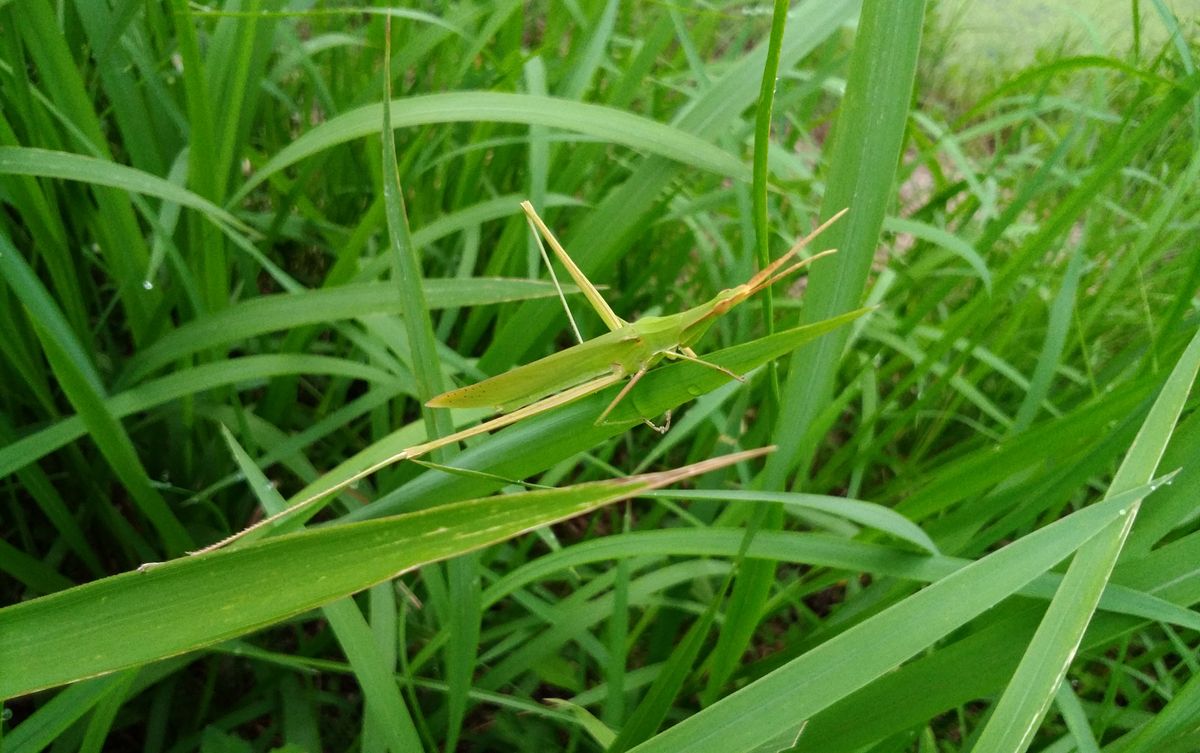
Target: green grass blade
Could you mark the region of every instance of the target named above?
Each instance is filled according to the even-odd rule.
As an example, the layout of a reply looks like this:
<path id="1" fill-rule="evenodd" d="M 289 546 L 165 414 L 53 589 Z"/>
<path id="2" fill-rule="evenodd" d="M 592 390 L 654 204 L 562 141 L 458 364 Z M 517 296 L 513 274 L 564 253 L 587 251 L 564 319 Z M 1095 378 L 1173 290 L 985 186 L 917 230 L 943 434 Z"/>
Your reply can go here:
<path id="1" fill-rule="evenodd" d="M 822 207 L 823 219 L 849 206 L 850 213 L 827 231 L 820 242 L 841 250 L 834 258 L 812 265 L 806 296 L 806 315 L 811 322 L 860 306 L 887 205 L 891 198 L 912 95 L 925 2 L 902 3 L 865 3 L 859 24 L 844 101 L 838 119 L 829 160 L 832 172 Z M 818 342 L 817 348 L 793 355 L 776 427 L 780 450 L 769 462 L 762 481 L 765 489 L 781 489 L 789 473 L 798 465 L 805 476 L 815 440 L 792 428 L 812 425 L 821 407 L 830 399 L 848 332 Z"/>
<path id="2" fill-rule="evenodd" d="M 26 175 L 75 181 L 114 188 L 155 197 L 197 210 L 215 221 L 246 232 L 247 226 L 225 210 L 199 195 L 157 176 L 109 160 L 78 154 L 25 147 L 6 146 L 0 148 L 0 174 Z"/>
<path id="3" fill-rule="evenodd" d="M 752 204 L 756 257 L 759 270 L 767 267 L 771 261 L 767 186 L 768 176 L 768 155 L 770 150 L 772 115 L 779 70 L 779 59 L 789 6 L 788 0 L 775 0 L 760 88 L 755 114 L 752 190 Z M 780 398 L 780 389 L 777 364 L 773 362 L 769 366 L 769 401 L 765 414 L 766 420 L 771 420 L 773 410 Z M 763 290 L 761 303 L 767 334 L 774 332 L 773 289 Z"/>
<path id="4" fill-rule="evenodd" d="M 76 410 L 105 459 L 132 496 L 139 510 L 152 524 L 161 538 L 164 551 L 173 554 L 181 553 L 192 546 L 191 538 L 177 517 L 151 483 L 131 439 L 117 418 L 107 410 L 103 386 L 92 362 L 47 291 L 17 250 L 4 235 L 0 233 L 0 274 L 32 315 L 37 335 L 59 385 Z"/>
<path id="5" fill-rule="evenodd" d="M 134 356 L 121 380 L 123 384 L 135 383 L 161 367 L 188 355 L 218 348 L 233 348 L 252 337 L 310 325 L 361 318 L 380 313 L 404 314 L 404 305 L 393 284 L 365 283 L 284 294 L 254 297 L 223 310 L 205 315 L 175 329 Z M 531 280 L 487 278 L 425 279 L 422 284 L 433 308 L 477 307 L 555 295 L 555 288 L 549 283 Z"/>
<path id="6" fill-rule="evenodd" d="M 129 572 L 0 610 L 0 623 L 5 625 L 6 640 L 0 647 L 0 666 L 22 666 L 22 672 L 0 675 L 0 698 L 6 698 L 201 648 L 258 629 L 332 601 L 426 564 L 472 551 L 550 523 L 563 520 L 744 458 L 744 452 L 675 471 L 464 502 L 408 515 L 293 534 L 238 548 L 174 560 L 143 572 Z M 154 619 L 158 629 L 131 643 L 126 637 L 148 619 Z"/>
<path id="7" fill-rule="evenodd" d="M 80 753 L 100 753 L 104 748 L 117 713 L 124 702 L 138 673 L 137 668 L 118 673 L 116 681 L 96 706 L 88 720 L 80 747 Z"/>
<path id="8" fill-rule="evenodd" d="M 1140 498 L 1131 501 L 1120 519 L 1114 521 L 1083 546 L 1077 554 L 1008 687 L 996 706 L 973 750 L 977 753 L 1021 752 L 1027 749 L 1078 647 L 1139 510 L 1141 502 Z M 1174 368 L 1110 486 L 1109 497 L 1118 496 L 1153 476 L 1200 368 L 1200 333 L 1198 331 Z"/>
<path id="9" fill-rule="evenodd" d="M 421 262 L 410 231 L 395 147 L 392 118 L 393 107 L 379 107 L 381 116 L 383 196 L 392 264 L 393 281 L 399 298 L 410 350 L 410 361 L 416 381 L 417 393 L 430 439 L 453 431 L 448 414 L 424 408 L 424 402 L 444 391 L 444 387 L 429 310 L 426 303 Z M 385 27 L 388 38 L 385 54 L 385 64 L 390 70 L 391 54 L 390 39 L 391 27 L 389 22 Z M 387 102 L 391 96 L 391 76 L 385 78 L 384 94 Z"/>
<path id="10" fill-rule="evenodd" d="M 634 749 L 640 753 L 701 751 L 717 746 L 731 753 L 753 750 L 756 746 L 794 728 L 802 721 L 887 672 L 1044 573 L 1122 515 L 1123 509 L 1151 491 L 1148 485 L 1097 504 L 1058 521 L 949 576 L 839 635 Z"/>
<path id="11" fill-rule="evenodd" d="M 697 499 L 712 499 L 776 503 L 795 510 L 809 510 L 841 517 L 851 521 L 891 535 L 901 540 L 909 542 L 932 554 L 939 554 L 937 546 L 927 533 L 907 518 L 891 509 L 877 504 L 841 497 L 809 494 L 755 491 L 701 492 L 686 495 L 667 491 L 648 495 L 654 498 Z"/>
<path id="12" fill-rule="evenodd" d="M 390 669 L 396 663 L 385 661 L 384 654 L 353 599 L 347 598 L 322 606 L 322 613 L 330 623 L 363 691 L 366 701 L 366 714 L 371 731 L 387 742 L 392 750 L 421 750 L 422 746 L 412 719 L 403 701 Z M 222 425 L 222 434 L 243 476 L 268 515 L 282 511 L 287 503 L 229 431 Z"/>
<path id="13" fill-rule="evenodd" d="M 1078 697 L 1067 681 L 1061 682 L 1056 694 L 1056 704 L 1060 711 L 1075 743 L 1075 747 L 1079 753 L 1101 753 L 1101 748 L 1092 732 L 1087 713 Z"/>
<path id="14" fill-rule="evenodd" d="M 579 725 L 585 729 L 595 742 L 606 750 L 617 736 L 613 731 L 584 707 L 562 699 L 554 698 L 549 698 L 544 702 L 553 707 L 565 711 L 577 719 Z"/>
<path id="15" fill-rule="evenodd" d="M 992 286 L 992 276 L 987 264 L 973 245 L 947 230 L 909 219 L 903 219 L 885 216 L 882 227 L 884 231 L 892 233 L 906 233 L 918 238 L 938 245 L 960 258 L 967 263 L 983 285 L 986 292 L 990 294 Z"/>
<path id="16" fill-rule="evenodd" d="M 46 594 L 72 587 L 73 582 L 61 575 L 51 567 L 40 560 L 29 555 L 4 541 L 0 541 L 0 570 L 21 583 L 34 594 Z"/>
<path id="17" fill-rule="evenodd" d="M 375 642 L 375 638 L 353 599 L 343 599 L 324 606 L 321 610 L 337 634 L 339 642 L 353 668 L 367 699 L 368 724 L 373 722 L 375 731 L 393 750 L 420 751 L 424 749 L 410 715 L 407 710 L 394 677 Z"/>
<path id="18" fill-rule="evenodd" d="M 606 753 L 623 753 L 652 736 L 662 725 L 687 679 L 694 671 L 696 662 L 713 623 L 728 586 L 728 581 L 711 602 L 699 619 L 693 622 L 659 671 L 650 688 L 623 726 L 613 743 L 606 749 Z"/>
<path id="19" fill-rule="evenodd" d="M 758 613 L 775 577 L 774 562 L 758 561 L 743 561 L 739 558 L 725 626 L 721 630 L 709 660 L 708 681 L 701 701 L 706 705 L 712 703 L 733 672 L 760 619 Z M 751 188 L 751 219 L 754 230 L 755 253 L 758 269 L 765 269 L 770 263 L 770 242 L 767 211 L 767 160 L 770 150 L 770 128 L 775 98 L 775 87 L 779 77 L 779 61 L 787 18 L 787 0 L 775 0 L 755 112 L 754 153 L 754 175 Z M 758 507 L 751 515 L 745 531 L 746 541 L 750 542 L 761 528 L 778 529 L 785 522 L 780 509 L 772 507 Z M 767 397 L 762 406 L 763 422 L 772 422 L 778 412 L 780 400 L 779 365 L 774 361 L 767 364 Z M 774 291 L 768 288 L 762 291 L 762 314 L 768 335 L 775 331 Z"/>
<path id="20" fill-rule="evenodd" d="M 5 734 L 3 739 L 5 750 L 9 753 L 34 753 L 49 748 L 58 737 L 87 714 L 110 693 L 113 688 L 125 679 L 120 674 L 81 682 L 64 690 L 23 721 L 20 725 Z"/>
<path id="21" fill-rule="evenodd" d="M 570 76 L 561 89 L 560 96 L 566 99 L 575 100 L 581 99 L 587 91 L 596 72 L 600 68 L 613 33 L 616 19 L 620 4 L 619 0 L 607 0 L 600 11 L 600 15 L 586 43 L 582 46 L 577 60 L 571 70 Z"/>
<path id="22" fill-rule="evenodd" d="M 1082 243 L 1072 255 L 1061 287 L 1051 307 L 1046 337 L 1033 374 L 1030 379 L 1030 387 L 1015 416 L 1012 430 L 1018 432 L 1028 428 L 1049 393 L 1052 379 L 1061 362 L 1063 348 L 1069 332 L 1072 314 L 1076 306 L 1076 292 L 1084 261 L 1084 253 Z"/>
<path id="23" fill-rule="evenodd" d="M 446 573 L 452 609 L 447 623 L 452 639 L 447 647 L 444 661 L 447 686 L 447 741 L 453 742 L 458 739 L 468 707 L 469 694 L 477 667 L 481 625 L 481 570 L 477 556 L 469 556 L 447 563 Z"/>
<path id="24" fill-rule="evenodd" d="M 511 93 L 480 91 L 424 95 L 391 102 L 391 128 L 400 128 L 456 122 L 493 122 L 543 126 L 578 132 L 637 150 L 666 157 L 687 165 L 730 177 L 748 178 L 748 172 L 740 160 L 693 134 L 620 110 L 557 98 Z M 382 106 L 374 103 L 342 114 L 305 133 L 274 156 L 231 199 L 235 204 L 270 176 L 289 166 L 338 144 L 381 132 Z"/>

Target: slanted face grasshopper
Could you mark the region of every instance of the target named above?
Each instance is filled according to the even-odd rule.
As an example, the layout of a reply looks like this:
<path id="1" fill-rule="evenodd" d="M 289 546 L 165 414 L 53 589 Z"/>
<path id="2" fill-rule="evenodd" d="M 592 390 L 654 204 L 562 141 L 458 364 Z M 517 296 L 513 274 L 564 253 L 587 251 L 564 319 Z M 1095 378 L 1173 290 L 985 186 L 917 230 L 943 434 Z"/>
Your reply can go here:
<path id="1" fill-rule="evenodd" d="M 604 334 L 496 376 L 438 395 L 426 403 L 433 408 L 494 407 L 501 415 L 464 430 L 411 446 L 229 537 L 192 554 L 208 552 L 310 509 L 322 499 L 395 462 L 417 458 L 438 448 L 491 431 L 569 403 L 630 378 L 628 382 L 596 420 L 601 423 L 649 370 L 663 359 L 693 361 L 741 381 L 740 375 L 699 358 L 691 348 L 720 317 L 749 297 L 835 250 L 828 250 L 797 262 L 797 254 L 814 238 L 846 212 L 842 210 L 795 244 L 790 250 L 742 284 L 722 291 L 707 302 L 679 313 L 665 316 L 647 316 L 630 323 L 618 317 L 597 289 L 571 259 L 528 201 L 521 205 L 537 234 L 545 238 L 582 292 L 610 330 Z M 664 430 L 646 420 L 647 424 L 660 431 Z"/>
<path id="2" fill-rule="evenodd" d="M 578 268 L 528 201 L 521 204 L 533 227 L 544 237 L 609 329 L 607 333 L 483 381 L 438 395 L 427 402 L 429 407 L 492 407 L 504 414 L 536 404 L 544 410 L 563 404 L 567 392 L 572 400 L 607 387 L 628 376 L 632 378 L 596 420 L 601 423 L 649 369 L 664 358 L 694 361 L 740 380 L 741 376 L 699 358 L 691 348 L 718 318 L 749 297 L 821 257 L 835 252 L 831 250 L 794 262 L 799 250 L 847 211 L 841 211 L 793 246 L 789 251 L 740 285 L 721 291 L 709 301 L 682 312 L 665 316 L 647 316 L 630 323 L 618 317 L 588 278 Z"/>

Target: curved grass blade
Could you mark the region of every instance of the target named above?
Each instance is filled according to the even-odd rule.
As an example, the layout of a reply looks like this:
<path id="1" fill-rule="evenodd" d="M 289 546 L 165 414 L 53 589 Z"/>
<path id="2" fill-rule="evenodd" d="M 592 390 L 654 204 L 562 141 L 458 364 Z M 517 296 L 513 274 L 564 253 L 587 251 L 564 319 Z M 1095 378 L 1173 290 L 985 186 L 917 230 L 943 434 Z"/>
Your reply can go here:
<path id="1" fill-rule="evenodd" d="M 468 122 L 494 122 L 538 125 L 574 131 L 723 175 L 744 179 L 750 176 L 740 160 L 709 142 L 683 130 L 617 109 L 559 98 L 513 93 L 474 91 L 415 96 L 391 101 L 391 127 L 400 128 L 443 123 Z M 236 204 L 270 176 L 306 158 L 339 144 L 380 132 L 382 105 L 372 104 L 346 112 L 310 130 L 276 154 L 249 179 L 230 201 Z"/>
<path id="2" fill-rule="evenodd" d="M 921 582 L 934 582 L 970 565 L 972 560 L 956 557 L 924 555 L 888 546 L 818 533 L 767 531 L 757 533 L 746 552 L 746 557 L 835 569 L 853 573 L 866 573 Z M 499 579 L 484 594 L 484 606 L 490 606 L 524 586 L 563 571 L 606 560 L 620 561 L 645 556 L 645 552 L 653 552 L 659 557 L 737 557 L 744 534 L 736 529 L 696 529 L 644 531 L 611 536 L 576 545 L 541 557 Z M 1100 599 L 1100 610 L 1200 630 L 1200 613 L 1138 589 L 1110 581 Z M 1063 575 L 1047 572 L 1016 592 L 1023 596 L 1049 601 L 1060 586 Z M 660 496 L 661 492 L 653 492 L 649 498 Z"/>
<path id="3" fill-rule="evenodd" d="M 383 313 L 400 314 L 403 308 L 394 286 L 386 283 L 361 283 L 322 289 L 255 297 L 222 310 L 209 313 L 175 329 L 135 355 L 130 361 L 122 383 L 137 382 L 156 369 L 189 354 L 221 346 L 230 347 L 248 338 L 303 326 L 343 320 Z M 449 308 L 488 305 L 555 295 L 555 288 L 548 283 L 534 280 L 498 278 L 435 279 L 422 280 L 431 308 Z"/>
<path id="4" fill-rule="evenodd" d="M 279 376 L 320 374 L 361 380 L 371 384 L 399 386 L 403 392 L 412 393 L 411 385 L 391 373 L 359 362 L 330 357 L 290 353 L 286 354 L 248 356 L 182 369 L 104 399 L 105 408 L 118 420 L 134 413 L 153 409 L 180 399 L 228 385 L 252 385 Z M 0 446 L 0 478 L 19 470 L 87 433 L 87 425 L 78 414 L 60 420 L 43 429 Z"/>
<path id="5" fill-rule="evenodd" d="M 932 554 L 940 554 L 936 544 L 923 530 L 906 517 L 883 505 L 836 496 L 747 490 L 739 491 L 657 492 L 650 496 L 654 498 L 699 499 L 709 499 L 727 501 L 749 501 L 777 503 L 787 507 L 811 510 L 837 516 L 891 535 L 901 540 L 909 542 Z"/>
<path id="6" fill-rule="evenodd" d="M 12 174 L 61 179 L 111 187 L 158 198 L 197 210 L 213 219 L 244 232 L 250 231 L 249 227 L 225 210 L 207 199 L 176 184 L 152 174 L 108 160 L 78 154 L 28 147 L 0 146 L 0 174 Z"/>

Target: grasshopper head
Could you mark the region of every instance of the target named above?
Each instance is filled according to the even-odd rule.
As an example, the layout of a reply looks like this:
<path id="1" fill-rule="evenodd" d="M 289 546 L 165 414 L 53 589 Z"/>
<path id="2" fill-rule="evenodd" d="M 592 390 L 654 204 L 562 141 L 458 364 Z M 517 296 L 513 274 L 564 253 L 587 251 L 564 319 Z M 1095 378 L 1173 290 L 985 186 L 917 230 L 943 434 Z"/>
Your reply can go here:
<path id="1" fill-rule="evenodd" d="M 694 310 L 697 319 L 684 325 L 683 344 L 687 345 L 698 339 L 713 321 L 758 292 L 823 257 L 836 253 L 836 249 L 830 249 L 798 261 L 794 261 L 797 254 L 818 235 L 843 216 L 849 210 L 844 208 L 796 243 L 784 254 L 760 270 L 744 283 L 720 292 L 705 305 Z"/>
<path id="2" fill-rule="evenodd" d="M 716 318 L 721 316 L 754 294 L 753 290 L 748 283 L 746 283 L 721 291 L 712 301 L 712 317 Z"/>
<path id="3" fill-rule="evenodd" d="M 838 212 L 807 235 L 799 240 L 784 254 L 751 277 L 747 282 L 723 292 L 717 296 L 714 310 L 724 313 L 761 290 L 805 267 L 822 257 L 835 253 L 837 249 L 830 249 L 798 261 L 794 261 L 796 255 L 815 238 L 847 212 L 847 208 Z"/>

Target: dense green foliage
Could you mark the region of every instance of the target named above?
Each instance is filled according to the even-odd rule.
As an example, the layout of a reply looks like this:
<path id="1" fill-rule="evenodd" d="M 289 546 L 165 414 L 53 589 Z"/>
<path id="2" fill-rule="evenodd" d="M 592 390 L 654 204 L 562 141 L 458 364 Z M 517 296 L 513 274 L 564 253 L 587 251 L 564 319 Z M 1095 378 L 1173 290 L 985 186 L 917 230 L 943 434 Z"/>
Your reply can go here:
<path id="1" fill-rule="evenodd" d="M 830 0 L 767 4 L 453 2 L 388 13 L 247 0 L 216 11 L 192 3 L 0 2 L 0 698 L 6 698 L 3 750 L 469 750 L 1157 752 L 1200 750 L 1200 524 L 1200 412 L 1190 392 L 1199 366 L 1200 85 L 1188 32 L 1160 3 L 1134 3 L 1136 45 L 1116 56 L 1053 56 L 995 86 L 946 80 L 937 52 L 955 41 L 918 0 Z M 309 529 L 135 573 L 140 564 L 182 557 L 433 434 L 443 435 L 485 414 L 422 408 L 425 398 L 570 346 L 572 337 L 518 203 L 528 197 L 624 318 L 676 312 L 741 282 L 825 216 L 851 209 L 818 243 L 840 253 L 720 319 L 697 350 L 749 378 L 742 384 L 695 363 L 666 364 L 647 375 L 603 426 L 593 423 L 616 387 L 435 456 L 439 468 L 400 462 L 335 496 Z M 775 453 L 697 472 L 599 484 L 770 445 Z M 585 338 L 604 331 L 578 295 L 567 295 Z M 639 424 L 671 410 L 674 426 L 662 436 Z M 632 495 L 673 480 L 683 488 Z"/>

